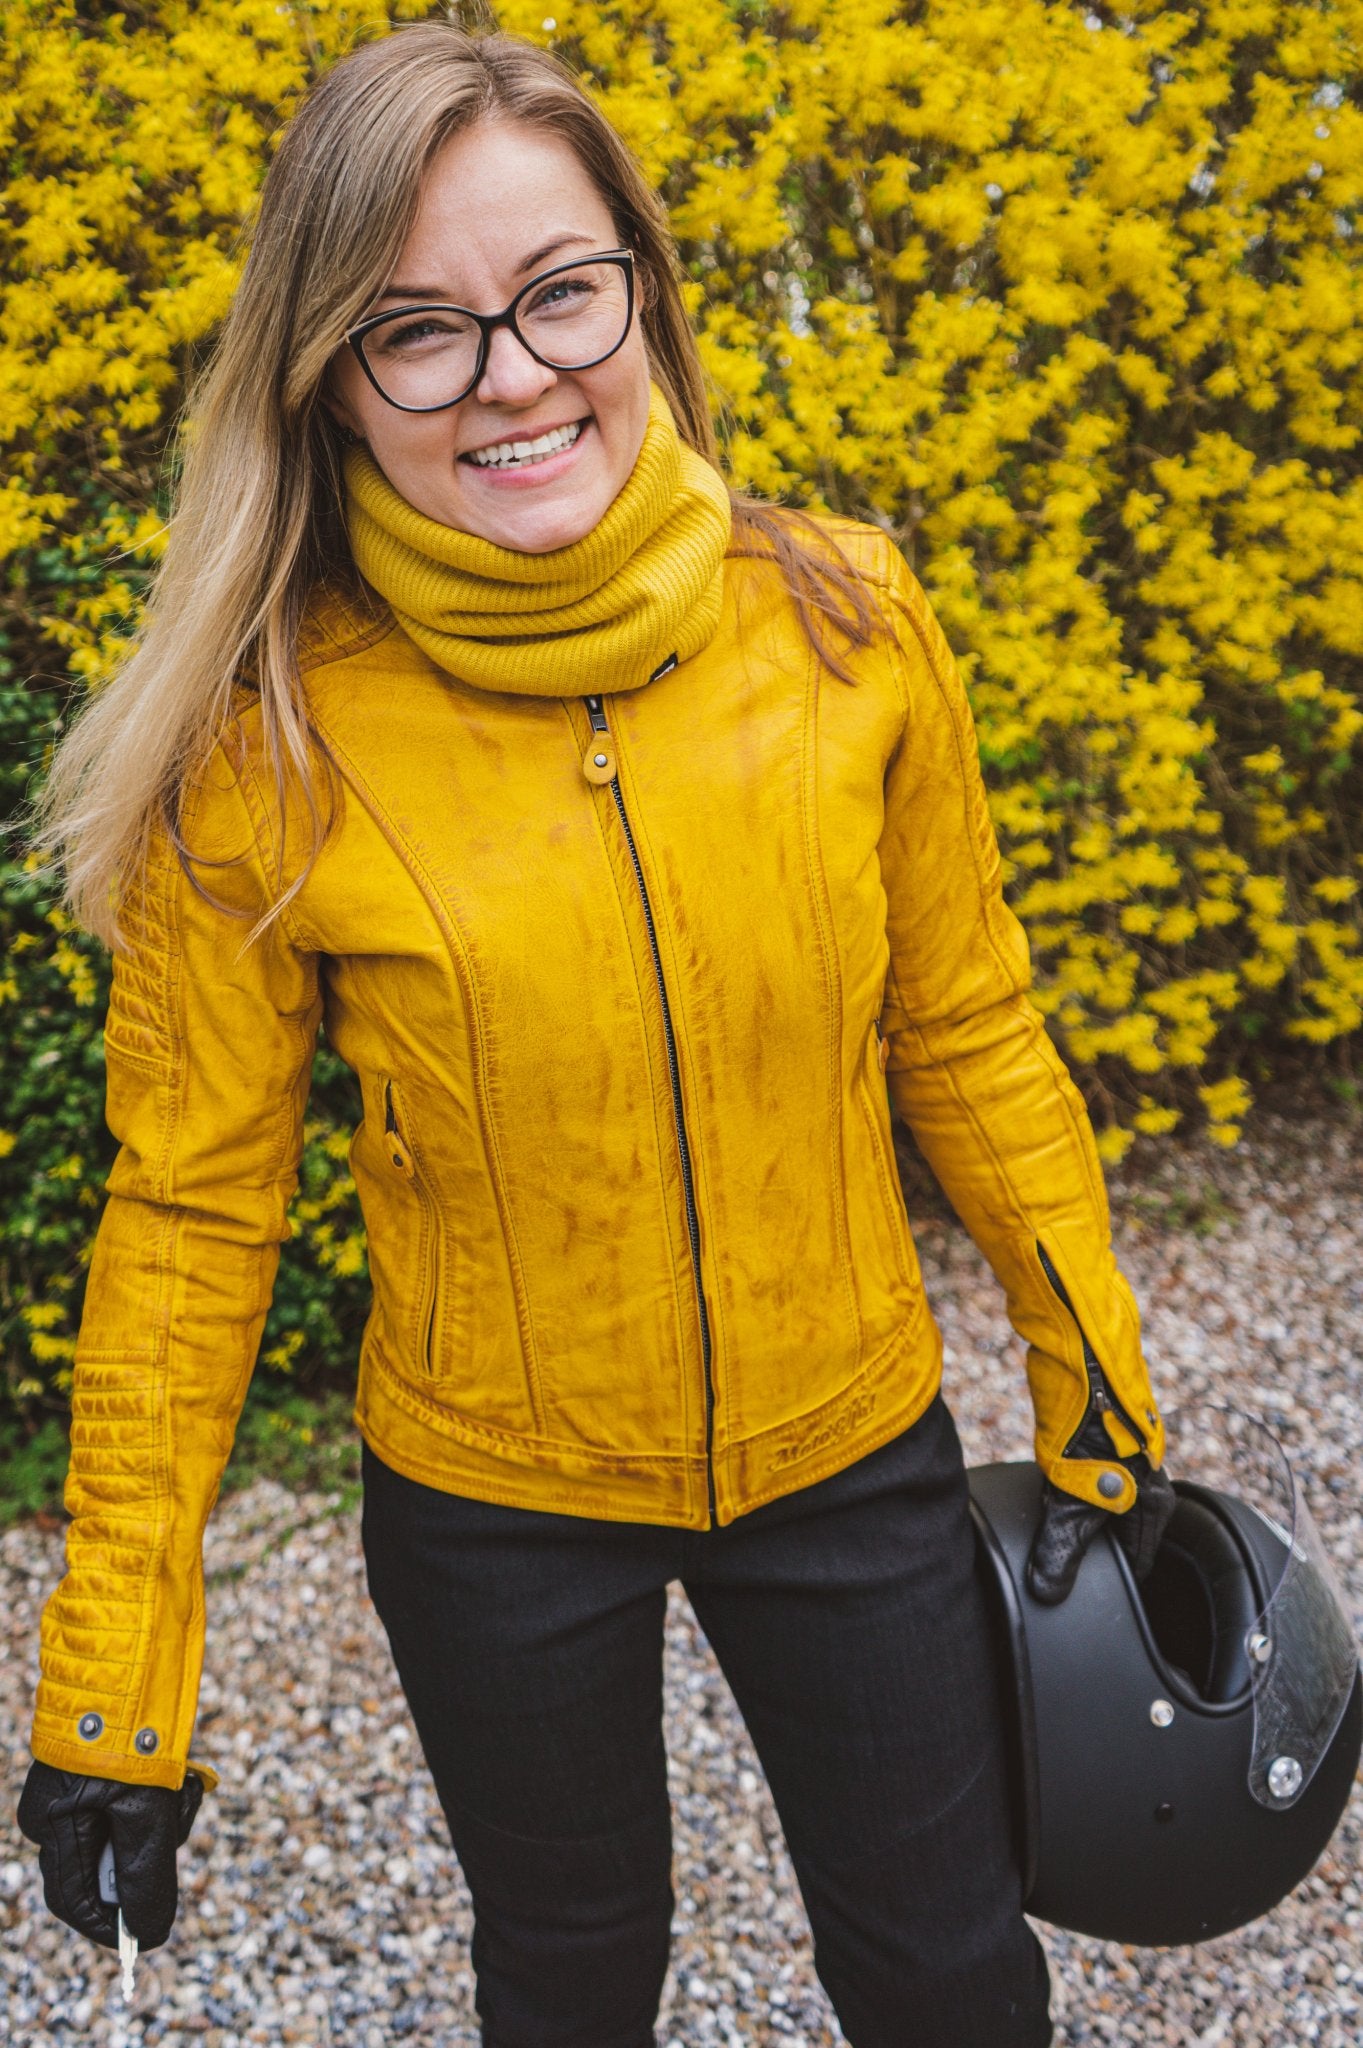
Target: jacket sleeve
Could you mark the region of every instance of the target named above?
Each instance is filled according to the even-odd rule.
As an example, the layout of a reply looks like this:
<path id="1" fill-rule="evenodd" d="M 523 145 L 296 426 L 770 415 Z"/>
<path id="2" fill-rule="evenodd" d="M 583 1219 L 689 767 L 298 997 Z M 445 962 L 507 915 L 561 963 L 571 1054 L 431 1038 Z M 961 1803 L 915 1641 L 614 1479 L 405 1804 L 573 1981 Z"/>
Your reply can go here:
<path id="1" fill-rule="evenodd" d="M 79 1773 L 178 1788 L 187 1769 L 204 1650 L 203 1531 L 215 1501 L 256 1357 L 296 1180 L 319 1007 L 317 956 L 293 943 L 277 918 L 253 944 L 246 937 L 270 897 L 258 851 L 261 807 L 220 748 L 199 779 L 182 827 L 204 889 L 246 914 L 231 916 L 194 889 L 165 833 L 155 837 L 144 873 L 123 901 L 105 1034 L 108 1124 L 119 1145 L 90 1266 L 73 1379 L 65 1574 L 44 1609 L 32 1750 L 36 1759 Z M 210 1785 L 217 1774 L 194 1762 Z"/>
<path id="2" fill-rule="evenodd" d="M 883 1019 L 891 1097 L 960 1217 L 1005 1289 L 1010 1320 L 1026 1345 L 1038 1464 L 1057 1485 L 1100 1506 L 1123 1511 L 1136 1495 L 1126 1467 L 1065 1452 L 1095 1396 L 1117 1456 L 1144 1449 L 1157 1465 L 1163 1458 L 1163 1432 L 1142 1356 L 1137 1305 L 1113 1258 L 1105 1185 L 1086 1109 L 1027 994 L 1031 979 L 1026 934 L 1003 898 L 999 854 L 984 791 L 972 718 L 955 662 L 927 599 L 895 549 L 887 606 L 898 645 L 906 723 L 887 770 L 881 858 L 890 952 Z M 1097 1484 L 1105 1472 L 1119 1475 L 1121 1494 L 1104 1498 Z"/>

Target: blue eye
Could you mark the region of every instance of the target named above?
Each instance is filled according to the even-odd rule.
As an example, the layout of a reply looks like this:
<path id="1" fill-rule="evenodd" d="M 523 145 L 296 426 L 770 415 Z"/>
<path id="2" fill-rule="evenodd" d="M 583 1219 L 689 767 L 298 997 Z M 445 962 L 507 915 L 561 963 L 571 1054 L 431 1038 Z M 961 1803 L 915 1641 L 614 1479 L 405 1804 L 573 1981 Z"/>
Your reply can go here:
<path id="1" fill-rule="evenodd" d="M 534 296 L 527 310 L 533 312 L 564 310 L 578 305 L 593 294 L 595 286 L 589 279 L 579 276 L 554 280 Z"/>
<path id="2" fill-rule="evenodd" d="M 396 324 L 390 328 L 379 328 L 370 338 L 371 346 L 390 353 L 408 352 L 425 347 L 436 346 L 463 338 L 469 331 L 468 323 L 454 316 L 427 314 Z"/>

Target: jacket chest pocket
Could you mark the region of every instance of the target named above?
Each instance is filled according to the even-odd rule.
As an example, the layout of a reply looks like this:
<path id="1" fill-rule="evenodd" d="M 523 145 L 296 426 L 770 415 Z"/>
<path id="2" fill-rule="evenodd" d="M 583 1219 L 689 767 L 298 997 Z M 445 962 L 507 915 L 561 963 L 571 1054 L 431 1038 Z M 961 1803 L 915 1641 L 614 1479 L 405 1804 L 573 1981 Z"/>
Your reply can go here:
<path id="1" fill-rule="evenodd" d="M 445 1292 L 445 1234 L 420 1147 L 420 1137 L 396 1079 L 383 1073 L 377 1078 L 383 1119 L 382 1136 L 383 1153 L 394 1190 L 399 1196 L 397 1214 L 411 1219 L 405 1242 L 389 1248 L 394 1255 L 388 1265 L 404 1297 L 390 1304 L 390 1315 L 407 1334 L 415 1367 L 430 1378 L 438 1377 L 441 1369 L 441 1310 Z"/>

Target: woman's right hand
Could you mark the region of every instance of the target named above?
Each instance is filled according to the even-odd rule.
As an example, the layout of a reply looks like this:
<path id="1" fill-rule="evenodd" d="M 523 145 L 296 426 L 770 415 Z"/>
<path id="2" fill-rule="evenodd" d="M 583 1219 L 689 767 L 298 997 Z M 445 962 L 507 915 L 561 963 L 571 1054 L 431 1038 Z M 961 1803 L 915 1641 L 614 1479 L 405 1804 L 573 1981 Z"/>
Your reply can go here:
<path id="1" fill-rule="evenodd" d="M 65 1771 L 34 1760 L 16 1812 L 22 1834 L 38 1845 L 45 1901 L 51 1911 L 72 1928 L 106 1948 L 118 1948 L 118 1912 L 143 1951 L 155 1948 L 167 1941 L 178 1906 L 176 1851 L 187 1837 L 204 1794 L 204 1781 L 189 1769 L 180 1789 L 132 1784 Z M 101 1851 L 112 1837 L 119 1904 L 107 1904 L 100 1896 L 98 1873 Z"/>

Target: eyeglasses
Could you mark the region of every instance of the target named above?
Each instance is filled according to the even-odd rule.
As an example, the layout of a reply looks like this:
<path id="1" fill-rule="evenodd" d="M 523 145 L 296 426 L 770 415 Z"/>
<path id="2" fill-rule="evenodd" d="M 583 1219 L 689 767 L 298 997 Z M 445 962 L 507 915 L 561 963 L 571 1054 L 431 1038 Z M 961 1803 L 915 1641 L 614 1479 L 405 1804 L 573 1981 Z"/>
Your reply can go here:
<path id="1" fill-rule="evenodd" d="M 455 405 L 473 389 L 484 373 L 493 333 L 501 326 L 509 327 L 534 361 L 552 369 L 579 370 L 604 362 L 622 346 L 632 321 L 634 296 L 633 252 L 620 248 L 552 267 L 531 279 L 502 312 L 491 316 L 446 303 L 420 303 L 368 317 L 345 336 L 371 385 L 387 403 L 407 412 L 431 412 Z"/>

